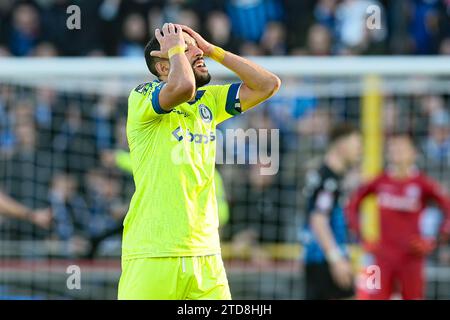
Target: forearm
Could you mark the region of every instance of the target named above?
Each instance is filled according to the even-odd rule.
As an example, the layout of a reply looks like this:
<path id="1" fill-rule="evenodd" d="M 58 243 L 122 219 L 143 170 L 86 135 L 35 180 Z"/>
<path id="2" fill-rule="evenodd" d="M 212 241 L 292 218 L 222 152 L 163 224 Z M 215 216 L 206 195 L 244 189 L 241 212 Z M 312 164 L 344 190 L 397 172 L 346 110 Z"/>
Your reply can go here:
<path id="1" fill-rule="evenodd" d="M 331 229 L 329 225 L 329 221 L 327 217 L 320 213 L 313 213 L 311 219 L 311 227 L 319 244 L 326 256 L 328 260 L 335 260 L 340 257 L 336 257 L 336 253 L 339 253 L 339 248 L 336 242 Z"/>
<path id="2" fill-rule="evenodd" d="M 359 218 L 359 209 L 363 198 L 356 196 L 358 195 L 353 195 L 350 199 L 348 204 L 345 209 L 346 216 L 348 221 L 348 225 L 349 229 L 357 235 L 359 235 L 360 231 Z"/>
<path id="3" fill-rule="evenodd" d="M 241 79 L 243 83 L 240 88 L 239 94 L 240 104 L 242 111 L 245 111 L 272 96 L 280 88 L 281 80 L 274 74 L 266 70 L 260 66 L 249 60 L 231 53 L 211 44 L 204 39 L 196 32 L 187 26 L 182 26 L 183 30 L 190 34 L 196 41 L 200 49 L 203 51 L 204 55 L 209 57 L 232 71 Z"/>
<path id="4" fill-rule="evenodd" d="M 181 53 L 175 55 L 170 58 L 170 70 L 168 75 L 167 86 L 175 93 L 179 93 L 181 99 L 186 101 L 181 101 L 184 102 L 189 101 L 195 93 L 195 79 L 193 71 L 191 66 L 185 54 Z"/>
<path id="5" fill-rule="evenodd" d="M 11 217 L 12 217 L 20 219 L 27 220 L 29 219 L 31 214 L 31 210 L 25 206 L 19 203 L 13 199 L 6 195 L 2 193 L 0 193 L 0 212 Z"/>
<path id="6" fill-rule="evenodd" d="M 243 82 L 248 87 L 253 90 L 263 91 L 277 87 L 280 81 L 278 77 L 274 74 L 265 69 L 257 64 L 247 59 L 234 54 L 230 52 L 225 52 L 225 56 L 221 63 L 226 67 L 235 73 Z"/>
<path id="7" fill-rule="evenodd" d="M 375 189 L 375 184 L 377 180 L 375 180 L 369 183 L 361 185 L 353 194 L 351 194 L 347 205 L 345 209 L 346 216 L 348 221 L 349 229 L 354 232 L 358 236 L 360 236 L 360 222 L 359 218 L 360 214 L 360 207 L 365 198 L 373 193 Z"/>
<path id="8" fill-rule="evenodd" d="M 259 104 L 274 95 L 279 89 L 282 81 L 274 74 L 266 70 L 262 67 L 249 60 L 229 52 L 223 52 L 223 56 L 215 54 L 211 57 L 235 73 L 241 79 L 243 83 L 240 88 L 239 94 L 241 109 L 245 111 Z M 217 49 L 219 53 L 221 52 L 221 49 Z"/>

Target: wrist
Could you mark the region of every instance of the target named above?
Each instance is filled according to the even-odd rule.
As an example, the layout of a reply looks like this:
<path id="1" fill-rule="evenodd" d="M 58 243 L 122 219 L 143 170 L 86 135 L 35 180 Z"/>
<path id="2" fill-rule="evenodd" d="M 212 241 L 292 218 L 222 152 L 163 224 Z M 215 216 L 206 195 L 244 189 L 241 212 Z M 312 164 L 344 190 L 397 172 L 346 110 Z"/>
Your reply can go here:
<path id="1" fill-rule="evenodd" d="M 27 209 L 23 211 L 23 219 L 28 221 L 32 221 L 34 217 L 33 212 L 32 210 L 28 209 Z"/>
<path id="2" fill-rule="evenodd" d="M 185 52 L 185 47 L 181 45 L 176 45 L 172 47 L 168 50 L 168 56 L 169 60 L 172 56 L 179 54 L 181 54 Z"/>
<path id="3" fill-rule="evenodd" d="M 226 51 L 221 48 L 217 46 L 212 46 L 212 48 L 209 54 L 209 57 L 217 62 L 221 63 L 224 60 Z"/>
<path id="4" fill-rule="evenodd" d="M 342 260 L 343 258 L 341 251 L 337 248 L 334 249 L 330 250 L 325 254 L 327 262 L 330 264 L 333 264 Z"/>

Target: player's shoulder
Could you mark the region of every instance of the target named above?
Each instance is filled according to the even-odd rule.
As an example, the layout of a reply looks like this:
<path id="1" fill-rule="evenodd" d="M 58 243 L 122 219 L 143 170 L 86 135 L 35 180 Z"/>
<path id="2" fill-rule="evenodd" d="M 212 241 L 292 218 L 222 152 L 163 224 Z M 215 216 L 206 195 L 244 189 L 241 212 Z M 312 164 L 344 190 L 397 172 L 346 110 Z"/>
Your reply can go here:
<path id="1" fill-rule="evenodd" d="M 146 96 L 148 94 L 158 86 L 161 86 L 163 83 L 161 81 L 157 80 L 152 80 L 154 81 L 146 82 L 142 83 L 133 88 L 130 93 L 130 97 L 140 95 Z"/>
<path id="2" fill-rule="evenodd" d="M 390 175 L 388 171 L 386 170 L 384 170 L 369 179 L 368 182 L 371 183 L 375 183 L 386 182 L 390 181 Z"/>
<path id="3" fill-rule="evenodd" d="M 318 168 L 314 168 L 308 170 L 305 175 L 305 183 L 307 187 L 316 187 L 320 185 L 322 181 L 322 177 Z"/>
<path id="4" fill-rule="evenodd" d="M 419 182 L 420 183 L 430 185 L 438 185 L 439 183 L 432 177 L 427 174 L 423 171 L 417 171 L 415 178 L 415 180 Z"/>
<path id="5" fill-rule="evenodd" d="M 334 191 L 338 189 L 339 185 L 339 181 L 338 177 L 329 170 L 324 164 L 319 167 L 310 169 L 306 174 L 306 183 L 309 189 L 326 189 L 330 191 Z"/>
<path id="6" fill-rule="evenodd" d="M 328 166 L 326 164 L 322 164 L 319 169 L 319 174 L 322 180 L 322 181 L 329 180 L 333 180 L 338 181 L 340 178 L 340 176 L 336 173 Z"/>
<path id="7" fill-rule="evenodd" d="M 414 183 L 420 186 L 425 192 L 436 195 L 437 194 L 446 195 L 444 196 L 449 196 L 449 194 L 448 190 L 445 186 L 445 183 L 429 175 L 424 172 L 420 172 L 420 173 L 417 177 Z"/>

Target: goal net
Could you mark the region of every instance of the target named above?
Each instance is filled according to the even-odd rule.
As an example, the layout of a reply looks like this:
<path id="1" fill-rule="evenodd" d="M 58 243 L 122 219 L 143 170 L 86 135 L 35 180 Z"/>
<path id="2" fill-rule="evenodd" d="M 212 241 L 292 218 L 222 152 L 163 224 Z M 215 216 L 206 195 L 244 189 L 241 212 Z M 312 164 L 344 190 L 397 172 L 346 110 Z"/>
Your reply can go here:
<path id="1" fill-rule="evenodd" d="M 419 166 L 450 190 L 450 62 L 448 58 L 375 58 L 254 58 L 282 78 L 282 88 L 278 94 L 257 108 L 220 124 L 217 135 L 218 198 L 223 254 L 233 297 L 237 299 L 299 299 L 303 297 L 303 269 L 299 234 L 305 215 L 304 183 L 307 172 L 317 167 L 327 146 L 327 134 L 334 124 L 345 121 L 361 126 L 364 137 L 364 157 L 361 170 L 354 170 L 344 182 L 348 191 L 361 180 L 374 174 L 382 168 L 384 137 L 401 129 L 411 132 L 420 151 Z M 55 298 L 86 299 L 115 299 L 120 271 L 121 225 L 135 187 L 127 163 L 128 149 L 125 132 L 128 93 L 137 86 L 154 78 L 147 71 L 143 60 L 105 58 L 0 59 L 0 191 L 33 210 L 51 208 L 52 220 L 46 229 L 28 220 L 12 218 L 0 211 L 0 298 L 49 299 Z M 450 299 L 450 248 L 443 248 L 431 258 L 427 271 L 427 299 Z M 213 62 L 208 62 L 213 83 L 236 81 L 235 75 Z M 440 218 L 439 209 L 430 206 L 423 225 L 424 233 L 434 234 Z M 368 237 L 376 235 L 377 225 L 373 215 L 367 214 L 365 229 Z"/>

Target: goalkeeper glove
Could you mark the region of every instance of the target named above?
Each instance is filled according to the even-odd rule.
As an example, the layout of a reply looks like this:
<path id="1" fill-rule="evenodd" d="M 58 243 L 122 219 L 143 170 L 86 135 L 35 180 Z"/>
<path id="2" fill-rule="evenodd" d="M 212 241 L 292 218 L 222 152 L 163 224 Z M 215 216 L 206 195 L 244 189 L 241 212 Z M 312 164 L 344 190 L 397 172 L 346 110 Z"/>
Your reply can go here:
<path id="1" fill-rule="evenodd" d="M 411 246 L 411 250 L 414 255 L 421 256 L 425 256 L 431 253 L 436 247 L 436 242 L 434 239 L 430 239 L 418 238 L 417 239 L 413 239 L 410 244 Z"/>

